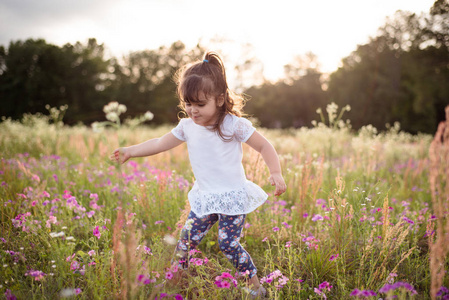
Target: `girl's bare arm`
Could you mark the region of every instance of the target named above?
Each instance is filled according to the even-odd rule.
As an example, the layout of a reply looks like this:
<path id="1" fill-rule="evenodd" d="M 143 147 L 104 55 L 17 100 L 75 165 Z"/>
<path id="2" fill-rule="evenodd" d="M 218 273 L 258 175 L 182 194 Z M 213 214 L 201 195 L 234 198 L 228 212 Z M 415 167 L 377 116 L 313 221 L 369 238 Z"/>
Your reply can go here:
<path id="1" fill-rule="evenodd" d="M 113 152 L 110 156 L 111 160 L 123 163 L 129 159 L 135 157 L 141 157 L 154 155 L 171 149 L 183 143 L 184 142 L 178 139 L 170 132 L 159 138 L 151 139 L 139 144 L 127 147 L 124 147 L 116 149 Z"/>
<path id="2" fill-rule="evenodd" d="M 269 169 L 270 173 L 270 183 L 276 187 L 275 194 L 276 196 L 280 195 L 286 191 L 286 185 L 282 175 L 280 163 L 278 155 L 275 149 L 271 143 L 262 135 L 259 132 L 255 131 L 247 141 L 246 143 L 251 147 L 260 153 L 265 162 Z"/>

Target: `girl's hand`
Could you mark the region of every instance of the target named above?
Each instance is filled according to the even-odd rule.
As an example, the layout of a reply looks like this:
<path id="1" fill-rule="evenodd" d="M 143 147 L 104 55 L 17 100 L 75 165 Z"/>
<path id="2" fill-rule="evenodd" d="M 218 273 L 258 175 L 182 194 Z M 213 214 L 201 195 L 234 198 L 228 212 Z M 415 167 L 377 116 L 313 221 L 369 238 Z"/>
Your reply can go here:
<path id="1" fill-rule="evenodd" d="M 269 182 L 270 180 L 271 185 L 276 187 L 275 192 L 275 196 L 278 196 L 282 194 L 286 191 L 286 185 L 284 180 L 282 174 L 278 173 L 273 173 L 269 178 Z"/>
<path id="2" fill-rule="evenodd" d="M 127 160 L 131 158 L 131 156 L 127 148 L 119 148 L 115 150 L 112 153 L 109 158 L 113 161 L 115 162 L 119 162 L 121 164 L 125 163 Z"/>

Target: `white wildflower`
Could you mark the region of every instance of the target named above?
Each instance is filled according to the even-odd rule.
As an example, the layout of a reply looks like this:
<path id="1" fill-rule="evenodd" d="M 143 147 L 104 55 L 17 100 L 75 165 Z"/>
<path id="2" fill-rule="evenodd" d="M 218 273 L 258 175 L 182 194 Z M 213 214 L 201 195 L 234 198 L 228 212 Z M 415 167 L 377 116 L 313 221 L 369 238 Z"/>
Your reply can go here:
<path id="1" fill-rule="evenodd" d="M 190 231 L 192 229 L 192 225 L 194 221 L 193 219 L 188 219 L 190 220 L 187 220 L 185 227 L 185 229 Z"/>
<path id="2" fill-rule="evenodd" d="M 61 237 L 65 235 L 66 234 L 62 231 L 57 233 L 55 232 L 50 232 L 49 236 L 53 238 L 57 237 Z"/>
<path id="3" fill-rule="evenodd" d="M 149 121 L 153 119 L 154 118 L 154 114 L 149 111 L 148 111 L 144 114 L 144 118 Z"/>

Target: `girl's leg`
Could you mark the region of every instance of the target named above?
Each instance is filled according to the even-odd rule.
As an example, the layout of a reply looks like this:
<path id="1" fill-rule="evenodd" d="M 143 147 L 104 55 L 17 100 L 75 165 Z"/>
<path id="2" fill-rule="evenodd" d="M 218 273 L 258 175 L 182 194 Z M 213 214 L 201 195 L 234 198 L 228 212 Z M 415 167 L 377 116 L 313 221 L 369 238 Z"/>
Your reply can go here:
<path id="1" fill-rule="evenodd" d="M 179 267 L 185 269 L 188 265 L 188 251 L 195 249 L 210 229 L 218 220 L 218 215 L 216 214 L 207 215 L 201 218 L 198 218 L 195 213 L 191 211 L 183 228 L 180 235 L 175 252 L 175 259 L 179 261 Z"/>
<path id="2" fill-rule="evenodd" d="M 257 270 L 253 263 L 249 254 L 240 243 L 239 243 L 246 215 L 229 216 L 225 215 L 220 215 L 219 220 L 219 228 L 218 241 L 221 250 L 234 266 L 241 274 L 249 274 L 249 283 L 258 288 L 260 284 L 256 274 Z"/>

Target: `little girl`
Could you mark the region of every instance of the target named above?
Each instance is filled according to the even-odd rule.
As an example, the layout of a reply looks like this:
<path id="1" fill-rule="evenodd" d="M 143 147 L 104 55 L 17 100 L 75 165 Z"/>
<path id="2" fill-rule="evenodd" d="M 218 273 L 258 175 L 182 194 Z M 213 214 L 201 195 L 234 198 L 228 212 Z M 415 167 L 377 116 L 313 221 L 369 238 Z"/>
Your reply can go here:
<path id="1" fill-rule="evenodd" d="M 254 128 L 249 120 L 241 117 L 241 110 L 243 106 L 243 98 L 233 93 L 228 87 L 224 65 L 219 55 L 213 52 L 207 52 L 202 60 L 179 70 L 176 77 L 177 83 L 177 91 L 180 101 L 180 106 L 188 117 L 180 120 L 179 124 L 170 132 L 159 138 L 152 139 L 137 145 L 116 149 L 111 156 L 113 160 L 123 163 L 133 157 L 150 156 L 174 148 L 186 141 L 191 164 L 196 181 L 188 195 L 191 210 L 176 247 L 176 254 L 181 257 L 180 267 L 187 267 L 186 257 L 188 251 L 194 249 L 214 224 L 218 222 L 219 246 L 221 250 L 240 273 L 249 275 L 250 293 L 253 297 L 264 296 L 266 292 L 259 282 L 256 269 L 249 254 L 239 242 L 246 215 L 264 203 L 268 196 L 261 188 L 246 178 L 242 162 L 242 142 L 246 143 L 261 154 L 270 172 L 269 182 L 275 186 L 275 195 L 280 195 L 286 191 L 286 185 L 282 175 L 278 156 L 273 146 Z"/>

